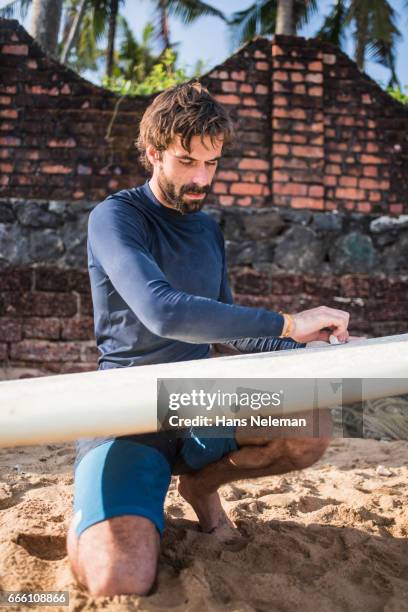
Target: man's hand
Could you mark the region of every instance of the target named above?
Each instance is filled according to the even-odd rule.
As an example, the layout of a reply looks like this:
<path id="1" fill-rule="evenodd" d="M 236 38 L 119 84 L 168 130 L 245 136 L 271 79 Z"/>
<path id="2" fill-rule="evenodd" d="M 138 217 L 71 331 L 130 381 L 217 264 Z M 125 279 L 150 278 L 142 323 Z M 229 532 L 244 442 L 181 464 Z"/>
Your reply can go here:
<path id="1" fill-rule="evenodd" d="M 296 341 L 306 343 L 317 340 L 328 342 L 330 335 L 336 336 L 341 343 L 347 342 L 349 338 L 348 327 L 350 315 L 345 311 L 331 308 L 324 306 L 319 307 L 303 311 L 292 315 L 294 323 L 294 329 L 291 334 L 291 338 Z"/>

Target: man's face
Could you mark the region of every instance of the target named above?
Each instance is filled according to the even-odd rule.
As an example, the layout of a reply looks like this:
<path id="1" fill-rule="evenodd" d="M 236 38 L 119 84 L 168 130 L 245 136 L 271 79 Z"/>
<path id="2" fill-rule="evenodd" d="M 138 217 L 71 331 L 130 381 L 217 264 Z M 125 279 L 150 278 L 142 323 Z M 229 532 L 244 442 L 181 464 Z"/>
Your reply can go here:
<path id="1" fill-rule="evenodd" d="M 217 166 L 218 160 L 221 156 L 223 141 L 222 136 L 212 143 L 210 137 L 205 135 L 203 139 L 199 136 L 192 136 L 190 153 L 182 146 L 180 137 L 178 135 L 175 140 L 161 155 L 153 154 L 153 179 L 156 183 L 167 205 L 183 214 L 197 212 L 203 207 L 206 196 L 210 189 Z"/>

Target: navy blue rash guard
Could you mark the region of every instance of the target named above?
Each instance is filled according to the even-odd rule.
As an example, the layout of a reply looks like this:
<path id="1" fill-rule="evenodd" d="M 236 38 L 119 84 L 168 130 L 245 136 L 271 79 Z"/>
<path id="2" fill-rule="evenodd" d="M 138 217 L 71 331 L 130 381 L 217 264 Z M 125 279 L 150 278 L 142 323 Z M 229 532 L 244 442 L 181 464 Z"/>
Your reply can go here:
<path id="1" fill-rule="evenodd" d="M 224 343 L 246 352 L 259 352 L 304 347 L 290 339 L 279 339 L 283 326 L 283 315 L 261 308 L 246 307 L 234 304 L 226 269 L 223 235 L 216 221 L 202 211 L 183 215 L 159 203 L 147 182 L 142 186 L 121 191 L 109 196 L 91 211 L 88 226 L 88 263 L 93 303 L 96 341 L 100 352 L 99 369 L 105 369 L 208 358 L 211 343 Z"/>

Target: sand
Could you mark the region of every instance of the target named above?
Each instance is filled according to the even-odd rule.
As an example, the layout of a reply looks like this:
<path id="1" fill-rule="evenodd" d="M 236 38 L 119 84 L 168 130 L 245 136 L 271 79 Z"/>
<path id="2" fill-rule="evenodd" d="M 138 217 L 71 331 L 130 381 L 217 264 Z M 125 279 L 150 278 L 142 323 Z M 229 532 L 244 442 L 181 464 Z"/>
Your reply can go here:
<path id="1" fill-rule="evenodd" d="M 353 439 L 334 439 L 321 461 L 304 471 L 227 485 L 220 489 L 225 506 L 243 536 L 239 544 L 219 544 L 213 536 L 197 532 L 194 513 L 178 495 L 173 482 L 167 498 L 167 527 L 163 543 L 156 590 L 150 597 L 124 596 L 112 598 L 91 598 L 73 580 L 65 548 L 65 534 L 72 514 L 73 484 L 72 474 L 73 448 L 72 444 L 0 449 L 0 588 L 7 590 L 68 590 L 70 594 L 70 610 L 103 610 L 243 611 L 293 611 L 301 607 L 303 611 L 329 611 L 400 612 L 408 609 L 408 442 Z M 379 471 L 389 476 L 377 473 L 378 464 L 389 469 Z M 66 608 L 54 607 L 33 609 L 57 610 Z"/>

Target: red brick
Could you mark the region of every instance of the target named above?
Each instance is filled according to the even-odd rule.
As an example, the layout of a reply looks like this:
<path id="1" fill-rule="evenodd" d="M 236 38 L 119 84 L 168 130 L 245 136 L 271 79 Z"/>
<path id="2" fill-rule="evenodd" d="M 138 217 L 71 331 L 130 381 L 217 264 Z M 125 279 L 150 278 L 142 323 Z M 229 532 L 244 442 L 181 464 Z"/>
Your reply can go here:
<path id="1" fill-rule="evenodd" d="M 237 204 L 241 206 L 250 206 L 252 203 L 252 198 L 248 196 L 246 196 L 237 199 Z"/>
<path id="2" fill-rule="evenodd" d="M 2 296 L 4 314 L 9 315 L 14 315 L 48 317 L 72 316 L 76 314 L 77 310 L 77 300 L 76 296 L 72 294 L 36 292 L 27 292 L 23 293 L 17 292 L 4 292 Z"/>
<path id="3" fill-rule="evenodd" d="M 261 84 L 257 84 L 255 88 L 255 93 L 258 94 L 268 94 L 269 92 L 269 90 L 267 86 Z"/>
<path id="4" fill-rule="evenodd" d="M 267 62 L 259 61 L 255 63 L 255 68 L 260 71 L 266 71 L 269 69 L 269 65 Z"/>
<path id="5" fill-rule="evenodd" d="M 243 98 L 243 102 L 244 106 L 257 106 L 257 102 L 255 98 L 247 96 Z"/>
<path id="6" fill-rule="evenodd" d="M 381 193 L 377 191 L 370 191 L 368 197 L 369 200 L 373 202 L 377 202 L 381 201 L 382 197 L 383 197 Z"/>
<path id="7" fill-rule="evenodd" d="M 12 99 L 11 98 L 10 96 L 0 96 L 0 104 L 4 105 L 8 105 L 10 104 Z"/>
<path id="8" fill-rule="evenodd" d="M 234 201 L 234 197 L 233 196 L 229 196 L 221 195 L 218 199 L 219 203 L 223 206 L 229 206 L 233 205 Z"/>
<path id="9" fill-rule="evenodd" d="M 6 343 L 0 343 L 0 360 L 3 361 L 7 361 L 8 358 L 7 345 Z"/>
<path id="10" fill-rule="evenodd" d="M 389 181 L 387 180 L 376 180 L 368 178 L 364 178 L 366 179 L 360 179 L 359 182 L 359 187 L 363 189 L 382 189 L 386 190 L 389 189 Z"/>
<path id="11" fill-rule="evenodd" d="M 391 215 L 392 214 L 402 214 L 404 211 L 404 205 L 402 204 L 391 204 L 389 207 Z"/>
<path id="12" fill-rule="evenodd" d="M 285 50 L 281 47 L 275 43 L 272 43 L 272 55 L 274 56 L 285 55 Z"/>
<path id="13" fill-rule="evenodd" d="M 94 339 L 94 326 L 93 317 L 89 316 L 84 316 L 80 317 L 77 317 L 61 320 L 61 339 L 66 340 L 90 340 Z"/>
<path id="14" fill-rule="evenodd" d="M 44 318 L 36 317 L 31 317 L 23 320 L 23 336 L 27 339 L 35 339 L 58 340 L 60 337 L 60 319 L 51 317 Z"/>
<path id="15" fill-rule="evenodd" d="M 326 175 L 324 178 L 324 182 L 326 186 L 335 186 L 338 184 L 337 179 L 335 176 L 331 175 Z"/>
<path id="16" fill-rule="evenodd" d="M 293 89 L 293 93 L 302 95 L 306 94 L 306 88 L 304 84 L 296 84 Z"/>
<path id="17" fill-rule="evenodd" d="M 357 179 L 354 177 L 345 176 L 341 176 L 339 180 L 339 185 L 346 187 L 357 187 Z"/>
<path id="18" fill-rule="evenodd" d="M 72 148 L 76 146 L 77 145 L 76 141 L 72 138 L 67 138 L 65 139 L 52 139 L 48 140 L 47 145 L 48 146 L 52 148 Z"/>
<path id="19" fill-rule="evenodd" d="M 312 197 L 323 197 L 324 195 L 324 187 L 320 185 L 310 185 L 308 189 L 308 195 Z"/>
<path id="20" fill-rule="evenodd" d="M 336 197 L 343 199 L 360 200 L 364 198 L 364 191 L 360 190 L 361 189 L 347 188 L 337 188 L 336 191 Z"/>
<path id="21" fill-rule="evenodd" d="M 50 174 L 67 174 L 72 172 L 74 170 L 70 167 L 59 164 L 44 164 L 41 166 L 41 170 L 43 173 Z"/>
<path id="22" fill-rule="evenodd" d="M 238 172 L 225 170 L 226 171 L 219 171 L 216 176 L 218 180 L 225 181 L 223 180 L 230 181 L 235 181 L 239 180 L 239 176 Z"/>
<path id="23" fill-rule="evenodd" d="M 363 169 L 363 174 L 366 176 L 372 177 L 376 177 L 378 174 L 378 168 L 374 166 L 365 166 Z"/>
<path id="24" fill-rule="evenodd" d="M 322 148 L 318 147 L 306 146 L 296 146 L 296 145 L 292 147 L 292 154 L 301 157 L 308 157 L 319 158 L 323 157 L 324 153 Z"/>
<path id="25" fill-rule="evenodd" d="M 0 145 L 9 146 L 19 146 L 21 143 L 21 139 L 10 136 L 6 136 L 4 137 L 0 137 Z"/>
<path id="26" fill-rule="evenodd" d="M 323 96 L 323 89 L 324 88 L 320 87 L 315 86 L 317 87 L 312 87 L 308 89 L 308 95 L 318 97 Z"/>
<path id="27" fill-rule="evenodd" d="M 273 110 L 273 117 L 281 117 L 294 119 L 301 120 L 306 120 L 306 114 L 305 110 L 301 109 L 285 108 L 275 107 Z"/>
<path id="28" fill-rule="evenodd" d="M 22 327 L 20 319 L 13 318 L 1 317 L 0 320 L 0 341 L 5 342 L 11 342 L 20 341 L 22 336 Z"/>
<path id="29" fill-rule="evenodd" d="M 303 71 L 301 70 L 306 70 L 306 66 L 302 63 L 292 60 L 288 60 L 283 63 L 282 66 L 284 69 L 293 70 L 298 70 Z"/>
<path id="30" fill-rule="evenodd" d="M 367 155 L 363 154 L 360 160 L 362 164 L 378 164 L 387 163 L 387 160 L 384 159 L 378 156 L 371 155 Z"/>
<path id="31" fill-rule="evenodd" d="M 293 197 L 291 200 L 291 206 L 294 208 L 308 208 L 320 210 L 324 209 L 324 199 L 316 199 L 305 197 Z"/>
<path id="32" fill-rule="evenodd" d="M 10 94 L 14 94 L 18 91 L 17 90 L 16 86 L 12 85 L 7 85 L 9 86 L 0 86 L 0 91 L 1 93 Z"/>
<path id="33" fill-rule="evenodd" d="M 273 148 L 273 153 L 279 155 L 288 155 L 289 153 L 289 147 L 285 144 L 275 144 Z"/>
<path id="34" fill-rule="evenodd" d="M 290 74 L 290 80 L 293 82 L 297 83 L 301 83 L 305 81 L 306 74 L 297 72 L 294 72 Z"/>
<path id="35" fill-rule="evenodd" d="M 26 85 L 26 92 L 29 93 L 36 95 L 58 96 L 60 92 L 59 91 L 57 87 L 48 88 L 37 85 L 30 86 Z"/>
<path id="36" fill-rule="evenodd" d="M 306 74 L 305 80 L 307 82 L 319 84 L 323 83 L 323 75 L 321 74 L 315 73 L 317 74 Z"/>
<path id="37" fill-rule="evenodd" d="M 323 62 L 321 61 L 312 61 L 314 62 L 310 62 L 307 67 L 309 71 L 322 71 L 323 69 Z"/>
<path id="38" fill-rule="evenodd" d="M 237 83 L 234 81 L 222 81 L 221 86 L 222 91 L 225 92 L 229 93 L 233 93 L 237 91 Z"/>
<path id="39" fill-rule="evenodd" d="M 24 340 L 21 342 L 12 344 L 10 348 L 10 355 L 12 359 L 36 362 L 73 361 L 81 359 L 81 344 L 72 342 L 49 342 L 42 340 Z"/>
<path id="40" fill-rule="evenodd" d="M 244 158 L 238 163 L 238 168 L 244 170 L 269 170 L 269 165 L 268 161 L 252 158 Z"/>
<path id="41" fill-rule="evenodd" d="M 359 202 L 357 205 L 357 210 L 360 212 L 368 213 L 371 211 L 372 207 L 370 203 L 366 202 Z"/>
<path id="42" fill-rule="evenodd" d="M 288 173 L 278 170 L 274 170 L 273 175 L 273 181 L 276 182 L 284 182 L 288 181 L 290 177 Z"/>
<path id="43" fill-rule="evenodd" d="M 0 291 L 4 292 L 11 291 L 21 292 L 30 291 L 32 284 L 32 269 L 28 268 L 10 266 L 1 268 L 0 281 Z"/>
<path id="44" fill-rule="evenodd" d="M 240 93 L 253 93 L 253 86 L 245 83 L 240 85 Z"/>
<path id="45" fill-rule="evenodd" d="M 365 147 L 367 152 L 370 153 L 377 153 L 379 152 L 379 148 L 377 144 L 371 142 L 367 142 Z"/>
<path id="46" fill-rule="evenodd" d="M 287 81 L 288 79 L 288 73 L 284 71 L 280 70 L 273 72 L 273 79 L 277 81 Z"/>
<path id="47" fill-rule="evenodd" d="M 4 110 L 0 110 L 0 117 L 3 117 L 7 119 L 14 119 L 18 118 L 18 113 L 16 110 L 12 109 L 2 109 Z"/>
<path id="48" fill-rule="evenodd" d="M 235 95 L 229 95 L 225 94 L 227 95 L 217 95 L 215 96 L 218 102 L 222 104 L 239 104 L 240 100 L 239 96 Z"/>
<path id="49" fill-rule="evenodd" d="M 26 61 L 26 65 L 29 69 L 33 69 L 34 70 L 38 69 L 38 63 L 36 60 L 30 59 Z"/>
<path id="50" fill-rule="evenodd" d="M 303 184 L 297 183 L 274 183 L 274 193 L 285 195 L 299 195 L 297 196 L 307 195 L 307 186 Z"/>
<path id="51" fill-rule="evenodd" d="M 232 71 L 231 74 L 231 79 L 235 80 L 236 81 L 245 81 L 247 77 L 246 71 L 242 70 L 238 71 Z"/>
<path id="52" fill-rule="evenodd" d="M 323 54 L 323 62 L 326 64 L 332 65 L 336 63 L 336 56 L 333 54 Z"/>
<path id="53" fill-rule="evenodd" d="M 228 187 L 226 183 L 220 181 L 216 181 L 213 185 L 213 192 L 216 194 L 227 194 L 228 192 Z"/>
<path id="54" fill-rule="evenodd" d="M 264 118 L 264 114 L 260 111 L 256 109 L 239 109 L 237 113 L 241 116 L 247 117 L 258 118 L 259 119 Z"/>
<path id="55" fill-rule="evenodd" d="M 1 52 L 2 54 L 23 55 L 28 55 L 28 45 L 20 44 L 22 45 L 5 45 L 1 48 Z"/>
<path id="56" fill-rule="evenodd" d="M 248 183 L 235 183 L 231 185 L 230 190 L 231 194 L 242 195 L 261 195 L 263 190 L 263 186 L 258 184 Z"/>
<path id="57" fill-rule="evenodd" d="M 0 172 L 9 173 L 13 172 L 14 168 L 15 167 L 11 164 L 7 163 L 0 163 Z"/>

